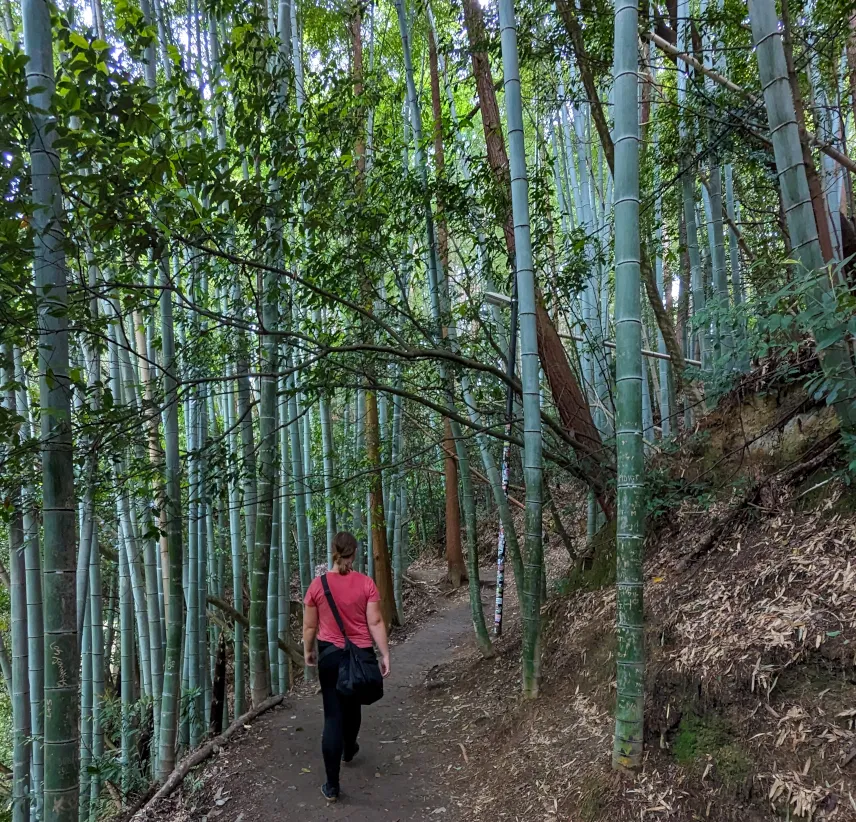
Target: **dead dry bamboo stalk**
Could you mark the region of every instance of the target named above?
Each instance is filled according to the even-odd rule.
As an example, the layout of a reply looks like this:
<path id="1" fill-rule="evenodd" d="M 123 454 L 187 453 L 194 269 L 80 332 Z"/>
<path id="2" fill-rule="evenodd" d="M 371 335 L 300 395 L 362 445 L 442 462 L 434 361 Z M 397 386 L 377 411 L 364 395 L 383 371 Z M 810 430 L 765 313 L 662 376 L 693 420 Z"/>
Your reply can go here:
<path id="1" fill-rule="evenodd" d="M 132 814 L 131 818 L 142 820 L 145 816 L 146 811 L 157 802 L 169 796 L 181 783 L 189 771 L 206 759 L 218 748 L 223 746 L 235 733 L 263 713 L 280 704 L 284 700 L 284 695 L 278 695 L 269 698 L 234 721 L 222 734 L 213 738 L 183 759 L 163 784 L 145 804 Z"/>
<path id="2" fill-rule="evenodd" d="M 762 105 L 763 101 L 758 97 L 712 69 L 705 66 L 692 56 L 679 50 L 664 39 L 652 32 L 645 32 L 641 35 L 648 39 L 664 52 L 676 60 L 680 60 L 723 87 L 741 96 L 748 101 L 755 105 Z M 856 173 L 856 161 L 834 147 L 821 140 L 814 134 L 800 125 L 801 135 L 812 145 L 851 172 Z"/>

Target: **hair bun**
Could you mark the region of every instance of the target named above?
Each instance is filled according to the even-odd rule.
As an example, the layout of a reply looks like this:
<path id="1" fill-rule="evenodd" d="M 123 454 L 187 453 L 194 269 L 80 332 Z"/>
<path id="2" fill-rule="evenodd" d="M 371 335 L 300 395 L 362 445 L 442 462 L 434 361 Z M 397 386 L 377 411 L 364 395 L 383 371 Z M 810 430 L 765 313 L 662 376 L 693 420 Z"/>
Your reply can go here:
<path id="1" fill-rule="evenodd" d="M 348 559 L 355 556 L 357 548 L 357 541 L 352 533 L 345 531 L 341 531 L 336 534 L 333 540 L 332 548 L 333 562 L 336 563 L 342 559 Z"/>

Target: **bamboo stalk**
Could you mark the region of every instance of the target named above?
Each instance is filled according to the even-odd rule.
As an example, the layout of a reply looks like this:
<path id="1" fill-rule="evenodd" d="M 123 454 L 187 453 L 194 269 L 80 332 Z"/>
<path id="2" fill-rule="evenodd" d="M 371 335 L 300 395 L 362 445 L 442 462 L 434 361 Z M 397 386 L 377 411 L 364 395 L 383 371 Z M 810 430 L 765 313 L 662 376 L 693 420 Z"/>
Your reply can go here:
<path id="1" fill-rule="evenodd" d="M 26 67 L 28 98 L 32 108 L 32 137 L 30 145 L 33 213 L 30 219 L 35 248 L 33 267 L 38 323 L 43 492 L 44 620 L 45 647 L 44 686 L 45 702 L 53 708 L 45 716 L 44 739 L 44 803 L 46 822 L 73 822 L 78 816 L 79 782 L 79 702 L 78 683 L 80 670 L 75 610 L 67 604 L 75 602 L 76 554 L 73 451 L 70 402 L 67 274 L 59 170 L 63 166 L 54 144 L 57 133 L 52 107 L 55 80 L 51 14 L 46 0 L 23 0 L 22 9 L 24 52 L 29 58 Z"/>
<path id="2" fill-rule="evenodd" d="M 514 243 L 516 254 L 516 273 L 519 308 L 520 345 L 524 427 L 524 446 L 523 461 L 526 486 L 526 514 L 524 584 L 524 597 L 521 607 L 523 618 L 522 688 L 524 698 L 536 698 L 540 692 L 541 669 L 541 623 L 540 614 L 543 553 L 542 522 L 543 470 L 539 380 L 538 311 L 530 229 L 528 188 L 516 20 L 513 0 L 498 0 L 507 122 Z"/>
<path id="3" fill-rule="evenodd" d="M 649 358 L 667 361 L 671 360 L 670 355 L 648 349 L 642 348 L 640 350 L 642 355 Z M 559 334 L 560 338 L 583 342 L 588 342 L 587 338 L 580 335 Z M 685 364 L 701 367 L 702 364 L 700 360 L 688 358 L 684 358 Z M 616 350 L 616 343 L 604 340 L 600 344 L 612 350 Z"/>
<path id="4" fill-rule="evenodd" d="M 741 96 L 757 106 L 763 101 L 755 95 L 738 85 L 714 70 L 706 67 L 692 56 L 680 49 L 673 46 L 654 32 L 643 32 L 640 36 L 649 39 L 665 53 L 701 72 L 719 85 Z M 856 174 L 856 161 L 826 142 L 820 139 L 814 134 L 804 129 L 800 129 L 809 143 L 850 171 Z"/>
<path id="5" fill-rule="evenodd" d="M 644 703 L 644 618 L 642 601 L 644 527 L 644 464 L 642 420 L 644 379 L 641 338 L 639 192 L 639 132 L 637 32 L 638 14 L 637 0 L 617 0 L 615 16 L 615 37 L 613 70 L 615 103 L 615 294 L 616 358 L 617 518 L 616 532 L 617 634 L 618 638 L 615 723 L 613 766 L 619 770 L 638 770 L 642 767 Z"/>

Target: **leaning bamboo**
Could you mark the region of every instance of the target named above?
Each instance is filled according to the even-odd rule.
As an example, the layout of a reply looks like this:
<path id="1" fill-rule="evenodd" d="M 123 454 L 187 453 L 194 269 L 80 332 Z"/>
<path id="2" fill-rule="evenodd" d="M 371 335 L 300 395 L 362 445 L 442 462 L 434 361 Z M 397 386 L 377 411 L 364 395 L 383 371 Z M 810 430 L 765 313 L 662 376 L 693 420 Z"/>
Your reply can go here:
<path id="1" fill-rule="evenodd" d="M 816 284 L 810 300 L 819 306 L 826 298 L 826 293 L 833 287 L 824 267 L 804 164 L 799 132 L 788 76 L 783 44 L 774 0 L 750 0 L 750 17 L 769 124 L 774 146 L 783 204 L 794 253 L 805 272 L 817 272 Z M 856 430 L 856 376 L 846 342 L 841 340 L 819 350 L 822 367 L 836 397 L 833 402 L 843 430 L 850 432 Z"/>

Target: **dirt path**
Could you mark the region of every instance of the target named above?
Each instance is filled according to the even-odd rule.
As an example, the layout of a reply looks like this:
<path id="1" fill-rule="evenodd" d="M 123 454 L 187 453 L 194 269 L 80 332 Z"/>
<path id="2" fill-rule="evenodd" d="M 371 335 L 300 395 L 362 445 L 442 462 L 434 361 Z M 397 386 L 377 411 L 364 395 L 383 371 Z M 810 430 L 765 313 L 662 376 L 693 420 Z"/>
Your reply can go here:
<path id="1" fill-rule="evenodd" d="M 419 820 L 456 820 L 455 810 L 439 776 L 451 754 L 450 742 L 432 738 L 430 718 L 422 716 L 421 700 L 416 697 L 415 689 L 422 687 L 426 670 L 450 657 L 456 647 L 469 640 L 472 632 L 468 605 L 439 603 L 439 609 L 406 641 L 391 648 L 392 670 L 382 702 L 364 709 L 359 754 L 352 765 L 343 765 L 341 780 L 342 796 L 338 804 L 328 806 L 319 791 L 325 777 L 320 748 L 323 718 L 320 694 L 293 695 L 286 706 L 260 719 L 244 738 L 221 755 L 228 762 L 222 795 L 230 797 L 221 808 L 207 814 L 208 822 L 329 822 L 415 822 Z"/>

